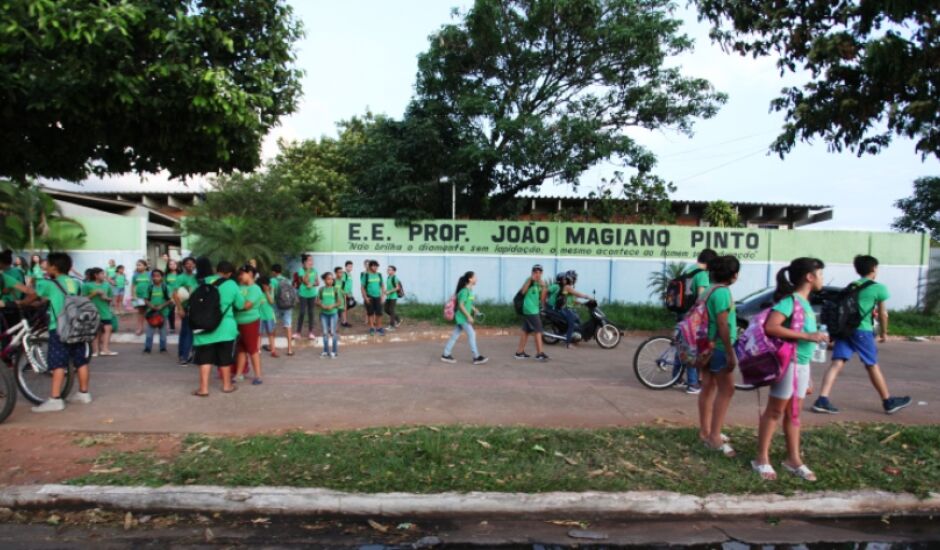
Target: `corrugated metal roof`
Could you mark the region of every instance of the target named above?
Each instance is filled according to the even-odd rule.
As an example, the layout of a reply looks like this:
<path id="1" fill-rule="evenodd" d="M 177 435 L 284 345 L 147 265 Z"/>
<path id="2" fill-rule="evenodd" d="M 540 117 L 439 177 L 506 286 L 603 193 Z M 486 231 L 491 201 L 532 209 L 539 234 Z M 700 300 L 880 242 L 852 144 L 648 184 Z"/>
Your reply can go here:
<path id="1" fill-rule="evenodd" d="M 733 206 L 755 207 L 794 208 L 806 208 L 812 210 L 816 210 L 833 208 L 833 205 L 804 204 L 800 203 L 755 202 L 751 201 L 741 201 L 725 200 Z M 597 198 L 591 198 L 586 196 L 572 195 L 553 195 L 519 194 L 518 198 L 542 200 L 597 200 Z M 705 206 L 714 201 L 698 200 L 671 199 L 672 204 Z"/>

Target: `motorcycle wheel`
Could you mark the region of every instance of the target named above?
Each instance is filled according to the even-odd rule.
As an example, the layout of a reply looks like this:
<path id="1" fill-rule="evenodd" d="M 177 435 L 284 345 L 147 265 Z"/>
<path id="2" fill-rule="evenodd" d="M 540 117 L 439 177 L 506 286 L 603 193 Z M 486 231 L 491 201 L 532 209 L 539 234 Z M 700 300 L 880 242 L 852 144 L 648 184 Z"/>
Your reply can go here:
<path id="1" fill-rule="evenodd" d="M 622 336 L 621 332 L 617 327 L 612 324 L 605 324 L 598 329 L 595 335 L 595 338 L 599 346 L 604 349 L 613 349 L 621 342 Z"/>

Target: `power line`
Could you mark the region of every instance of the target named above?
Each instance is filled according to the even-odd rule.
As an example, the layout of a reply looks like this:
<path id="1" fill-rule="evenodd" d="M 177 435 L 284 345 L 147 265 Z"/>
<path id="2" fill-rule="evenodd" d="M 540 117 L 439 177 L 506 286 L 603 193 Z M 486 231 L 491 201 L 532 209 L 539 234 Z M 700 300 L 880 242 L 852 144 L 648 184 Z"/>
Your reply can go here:
<path id="1" fill-rule="evenodd" d="M 762 147 L 761 149 L 713 167 L 703 171 L 678 180 L 674 183 L 680 183 L 697 177 L 714 171 L 727 166 L 754 156 L 758 154 L 767 152 L 770 149 L 766 147 Z"/>
<path id="2" fill-rule="evenodd" d="M 681 155 L 708 149 L 720 146 L 738 142 L 760 136 L 762 136 L 773 133 L 771 130 L 737 138 L 722 142 L 715 143 L 678 152 L 667 155 L 659 156 L 660 159 L 670 158 Z"/>

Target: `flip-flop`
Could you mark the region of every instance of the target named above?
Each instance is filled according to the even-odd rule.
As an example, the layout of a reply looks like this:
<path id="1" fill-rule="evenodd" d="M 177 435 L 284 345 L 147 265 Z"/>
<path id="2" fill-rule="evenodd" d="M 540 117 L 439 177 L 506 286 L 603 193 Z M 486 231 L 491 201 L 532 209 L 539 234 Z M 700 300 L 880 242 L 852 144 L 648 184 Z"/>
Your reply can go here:
<path id="1" fill-rule="evenodd" d="M 736 456 L 736 452 L 729 444 L 725 443 L 718 447 L 714 447 L 708 442 L 704 440 L 704 444 L 706 448 L 713 451 L 720 452 L 727 458 L 732 458 Z"/>
<path id="2" fill-rule="evenodd" d="M 232 389 L 228 390 L 222 390 L 221 389 L 222 393 L 228 394 L 237 391 L 238 387 L 237 385 L 233 385 Z"/>
<path id="3" fill-rule="evenodd" d="M 197 390 L 196 390 L 192 392 L 192 394 L 193 396 L 200 397 L 204 398 L 209 396 L 209 394 L 207 393 L 201 393 Z"/>
<path id="4" fill-rule="evenodd" d="M 804 464 L 798 467 L 793 467 L 782 461 L 781 466 L 791 474 L 804 480 L 804 481 L 815 482 L 817 479 L 815 473 L 813 472 Z"/>
<path id="5" fill-rule="evenodd" d="M 751 462 L 751 466 L 754 472 L 755 472 L 760 476 L 762 480 L 767 481 L 775 481 L 777 478 L 776 473 L 772 466 L 769 463 L 765 464 L 759 464 L 752 460 Z"/>

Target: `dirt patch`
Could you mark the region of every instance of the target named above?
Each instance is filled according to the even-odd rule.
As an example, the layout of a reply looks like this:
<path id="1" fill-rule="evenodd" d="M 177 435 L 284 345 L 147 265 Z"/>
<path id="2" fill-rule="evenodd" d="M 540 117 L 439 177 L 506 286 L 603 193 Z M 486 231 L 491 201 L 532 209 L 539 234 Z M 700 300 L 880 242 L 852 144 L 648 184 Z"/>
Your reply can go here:
<path id="1" fill-rule="evenodd" d="M 102 453 L 116 451 L 120 452 L 150 450 L 158 456 L 168 458 L 178 454 L 183 436 L 171 434 L 138 434 L 67 432 L 51 430 L 23 429 L 4 429 L 0 442 L 0 485 L 13 485 L 55 483 L 89 473 L 96 460 Z"/>

